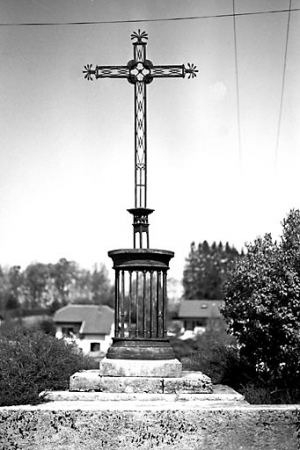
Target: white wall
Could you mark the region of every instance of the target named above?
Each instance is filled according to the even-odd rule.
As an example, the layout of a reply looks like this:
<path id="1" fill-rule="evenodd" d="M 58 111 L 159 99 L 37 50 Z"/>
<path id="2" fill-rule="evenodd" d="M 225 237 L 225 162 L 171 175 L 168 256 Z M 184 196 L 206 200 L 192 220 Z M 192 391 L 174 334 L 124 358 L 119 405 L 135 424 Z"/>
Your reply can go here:
<path id="1" fill-rule="evenodd" d="M 107 353 L 108 350 L 112 343 L 112 338 L 114 334 L 114 325 L 112 325 L 111 330 L 109 335 L 97 334 L 99 335 L 83 335 L 71 337 L 65 337 L 63 334 L 61 325 L 56 325 L 56 332 L 55 336 L 59 339 L 64 338 L 67 340 L 75 342 L 79 348 L 81 348 L 84 354 L 90 354 L 91 356 L 95 356 L 99 355 L 99 352 L 91 352 L 91 343 L 100 343 L 100 353 Z"/>

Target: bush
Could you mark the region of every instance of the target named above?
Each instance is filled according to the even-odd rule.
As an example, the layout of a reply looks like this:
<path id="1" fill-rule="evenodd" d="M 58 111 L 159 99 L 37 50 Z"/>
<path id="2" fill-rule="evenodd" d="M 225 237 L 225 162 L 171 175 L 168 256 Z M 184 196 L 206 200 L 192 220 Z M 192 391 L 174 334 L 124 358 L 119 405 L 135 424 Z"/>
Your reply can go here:
<path id="1" fill-rule="evenodd" d="M 63 340 L 59 340 L 52 336 L 48 335 L 37 329 L 30 329 L 18 326 L 5 331 L 0 334 L 0 406 L 4 406 L 24 404 L 37 404 L 43 400 L 39 395 L 42 391 L 53 390 L 63 390 L 68 389 L 69 378 L 75 371 L 91 368 L 93 364 L 90 358 L 84 356 L 75 344 L 70 344 Z"/>
<path id="2" fill-rule="evenodd" d="M 236 340 L 224 330 L 220 332 L 214 331 L 208 331 L 196 337 L 189 349 L 191 351 L 186 351 L 189 341 L 184 341 L 184 346 L 181 347 L 182 355 L 174 346 L 174 342 L 172 345 L 177 357 L 182 360 L 183 370 L 200 371 L 209 376 L 214 384 L 224 384 L 229 385 L 235 389 L 241 388 L 242 384 L 247 382 L 251 377 L 246 363 L 240 359 L 240 355 Z M 178 347 L 181 344 L 177 343 Z"/>
<path id="3" fill-rule="evenodd" d="M 205 345 L 200 345 L 197 350 L 181 359 L 183 370 L 200 371 L 210 377 L 213 384 L 220 384 L 227 385 L 244 395 L 246 400 L 251 404 L 267 404 L 290 403 L 295 403 L 295 398 L 288 395 L 286 389 L 280 390 L 276 389 L 273 385 L 267 382 L 258 375 L 256 370 L 245 358 L 241 357 L 238 346 L 234 343 L 230 344 L 223 343 L 219 340 L 207 339 Z"/>
<path id="4" fill-rule="evenodd" d="M 295 383 L 290 387 L 284 378 L 280 381 L 270 379 L 264 372 L 257 369 L 241 352 L 236 340 L 231 336 L 223 332 L 206 332 L 195 339 L 183 341 L 172 338 L 171 343 L 176 355 L 181 361 L 183 366 L 183 370 L 200 371 L 210 377 L 213 384 L 220 384 L 227 385 L 244 395 L 246 400 L 251 404 L 284 404 L 299 403 L 300 383 Z"/>
<path id="5" fill-rule="evenodd" d="M 198 344 L 196 340 L 192 339 L 190 339 L 182 340 L 177 337 L 170 337 L 169 340 L 175 354 L 175 357 L 179 359 L 181 361 L 185 356 L 190 355 L 196 352 L 198 348 Z"/>
<path id="6" fill-rule="evenodd" d="M 48 318 L 43 320 L 37 325 L 40 330 L 46 334 L 48 334 L 52 336 L 55 336 L 56 330 L 56 326 L 52 318 Z"/>
<path id="7" fill-rule="evenodd" d="M 229 271 L 227 283 L 225 285 L 225 305 L 222 310 L 231 332 L 239 341 L 241 357 L 247 360 L 249 366 L 254 368 L 256 374 L 255 389 L 259 387 L 268 391 L 272 399 L 277 402 L 297 402 L 300 398 L 300 224 L 300 210 L 291 210 L 287 217 L 283 222 L 283 232 L 279 243 L 273 241 L 271 235 L 267 234 L 262 238 L 256 239 L 253 244 L 247 244 L 247 254 L 235 261 L 233 268 Z M 252 388 L 248 386 L 245 391 L 250 392 Z"/>
<path id="8" fill-rule="evenodd" d="M 241 371 L 241 367 L 239 359 L 239 353 L 235 339 L 231 336 L 227 334 L 225 329 L 220 331 L 208 330 L 194 339 L 189 339 L 183 341 L 177 338 L 171 338 L 170 342 L 177 358 L 182 361 L 183 370 L 200 371 L 209 376 L 214 384 L 229 384 L 233 387 L 240 386 L 242 377 Z"/>
<path id="9" fill-rule="evenodd" d="M 184 370 L 200 371 L 209 376 L 214 384 L 230 384 L 231 387 L 237 387 L 240 381 L 235 378 L 241 378 L 241 372 L 239 369 L 239 360 L 237 347 L 231 346 L 226 346 L 212 340 L 207 347 L 201 347 L 194 353 L 182 359 L 183 369 Z"/>

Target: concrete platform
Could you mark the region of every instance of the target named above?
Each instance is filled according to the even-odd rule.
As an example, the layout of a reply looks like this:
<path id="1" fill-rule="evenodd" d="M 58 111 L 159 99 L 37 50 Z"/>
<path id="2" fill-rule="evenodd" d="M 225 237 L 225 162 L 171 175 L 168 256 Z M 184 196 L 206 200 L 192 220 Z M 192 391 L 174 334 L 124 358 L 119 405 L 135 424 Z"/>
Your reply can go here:
<path id="1" fill-rule="evenodd" d="M 170 377 L 139 377 L 103 376 L 101 370 L 88 370 L 75 373 L 70 378 L 69 390 L 72 392 L 87 392 L 92 391 L 106 393 L 120 393 L 175 394 L 213 394 L 213 387 L 210 378 L 205 375 L 201 372 L 182 372 L 181 376 L 172 378 Z"/>

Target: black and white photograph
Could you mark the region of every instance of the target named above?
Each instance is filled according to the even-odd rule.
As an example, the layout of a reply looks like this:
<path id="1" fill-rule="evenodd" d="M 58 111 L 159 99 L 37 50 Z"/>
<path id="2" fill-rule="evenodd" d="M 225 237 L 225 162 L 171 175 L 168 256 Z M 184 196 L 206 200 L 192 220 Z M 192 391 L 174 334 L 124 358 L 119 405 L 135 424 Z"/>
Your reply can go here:
<path id="1" fill-rule="evenodd" d="M 0 450 L 90 450 L 94 449 L 227 450 L 297 450 L 300 445 L 300 42 L 300 0 L 0 0 L 0 303 Z"/>

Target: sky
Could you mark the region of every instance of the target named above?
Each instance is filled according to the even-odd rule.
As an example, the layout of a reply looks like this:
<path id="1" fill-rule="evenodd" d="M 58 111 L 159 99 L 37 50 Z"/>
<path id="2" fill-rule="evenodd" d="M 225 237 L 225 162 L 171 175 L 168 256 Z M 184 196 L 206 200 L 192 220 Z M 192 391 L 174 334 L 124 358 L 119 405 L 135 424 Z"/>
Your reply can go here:
<path id="1" fill-rule="evenodd" d="M 96 263 L 104 263 L 113 277 L 112 264 L 107 255 L 108 250 L 132 247 L 132 217 L 126 210 L 134 206 L 134 135 L 133 86 L 123 79 L 84 80 L 83 65 L 126 65 L 133 57 L 131 33 L 140 29 L 148 33 L 147 56 L 155 65 L 194 63 L 200 71 L 195 79 L 156 79 L 147 87 L 148 177 L 148 207 L 156 210 L 150 217 L 150 247 L 175 251 L 168 276 L 180 280 L 191 242 L 228 242 L 239 250 L 259 236 L 269 233 L 277 240 L 281 233 L 281 223 L 291 208 L 300 208 L 300 125 L 300 46 L 297 34 L 300 23 L 300 11 L 291 12 L 287 42 L 288 12 L 236 16 L 236 66 L 233 16 L 187 19 L 202 16 L 231 15 L 233 10 L 233 0 L 138 0 L 0 0 L 0 100 L 0 266 L 20 265 L 23 269 L 32 262 L 54 263 L 63 257 L 89 269 Z M 235 0 L 236 14 L 288 9 L 290 0 Z M 91 24 L 55 25 L 27 25 L 41 23 L 73 23 L 78 22 L 103 22 Z M 292 9 L 300 8 L 300 0 L 292 0 Z M 174 18 L 186 20 L 155 20 Z"/>

